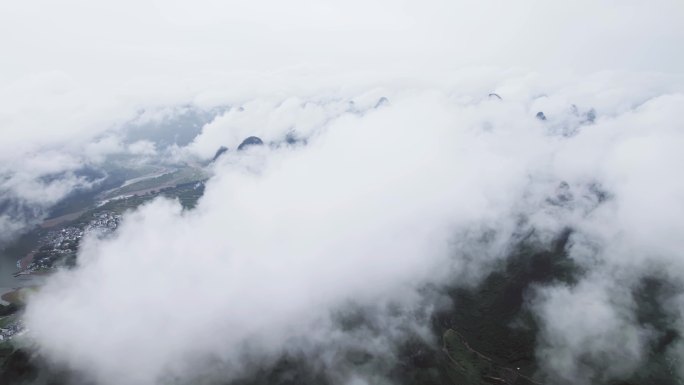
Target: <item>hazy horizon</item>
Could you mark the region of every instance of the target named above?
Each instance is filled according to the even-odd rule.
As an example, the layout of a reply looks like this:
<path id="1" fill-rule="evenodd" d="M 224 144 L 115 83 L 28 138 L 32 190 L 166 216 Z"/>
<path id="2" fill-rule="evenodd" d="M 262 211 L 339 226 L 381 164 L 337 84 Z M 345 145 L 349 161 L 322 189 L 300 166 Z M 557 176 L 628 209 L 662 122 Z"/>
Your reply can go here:
<path id="1" fill-rule="evenodd" d="M 445 333 L 435 326 L 444 314 L 459 314 L 458 290 L 476 290 L 498 273 L 502 282 L 521 253 L 546 256 L 558 270 L 525 283 L 509 333 L 534 329 L 522 364 L 487 351 L 501 367 L 512 368 L 543 383 L 585 384 L 639 381 L 668 365 L 671 383 L 684 379 L 684 182 L 677 172 L 684 163 L 684 126 L 680 117 L 684 106 L 684 2 L 679 0 L 521 1 L 277 1 L 159 0 L 104 2 L 40 0 L 4 4 L 0 13 L 0 232 L 3 278 L 27 251 L 47 250 L 67 238 L 76 262 L 41 267 L 46 282 L 28 294 L 17 313 L 25 330 L 11 349 L 24 349 L 47 369 L 70 372 L 75 384 L 126 385 L 246 383 L 278 365 L 283 357 L 300 357 L 330 384 L 395 384 L 404 344 L 418 341 L 439 354 Z M 112 233 L 82 230 L 96 222 L 99 214 Z M 43 221 L 64 214 L 74 216 L 56 224 Z M 244 145 L 251 136 L 260 143 Z"/>

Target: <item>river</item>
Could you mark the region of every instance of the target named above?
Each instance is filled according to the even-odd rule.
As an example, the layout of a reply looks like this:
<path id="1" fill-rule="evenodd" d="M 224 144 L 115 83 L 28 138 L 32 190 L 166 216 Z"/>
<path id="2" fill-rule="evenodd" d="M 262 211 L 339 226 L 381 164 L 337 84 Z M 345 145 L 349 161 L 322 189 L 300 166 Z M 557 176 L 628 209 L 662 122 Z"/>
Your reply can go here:
<path id="1" fill-rule="evenodd" d="M 12 276 L 17 272 L 17 258 L 0 249 L 0 296 L 5 293 L 12 291 L 17 288 L 29 286 L 37 285 L 44 281 L 45 277 L 32 275 L 16 277 Z M 0 303 L 6 304 L 4 301 L 0 300 Z"/>

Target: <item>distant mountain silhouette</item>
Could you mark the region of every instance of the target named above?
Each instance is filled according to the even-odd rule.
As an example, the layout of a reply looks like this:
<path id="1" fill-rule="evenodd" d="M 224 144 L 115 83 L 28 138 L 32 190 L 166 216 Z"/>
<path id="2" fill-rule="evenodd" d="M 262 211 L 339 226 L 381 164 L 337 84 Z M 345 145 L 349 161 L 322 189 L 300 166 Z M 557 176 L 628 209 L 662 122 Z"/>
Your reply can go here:
<path id="1" fill-rule="evenodd" d="M 250 146 L 259 145 L 263 145 L 263 141 L 258 137 L 254 136 L 251 136 L 247 138 L 238 146 L 237 150 L 243 150 Z"/>
<path id="2" fill-rule="evenodd" d="M 377 102 L 374 108 L 378 108 L 389 104 L 389 99 L 383 96 Z"/>
<path id="3" fill-rule="evenodd" d="M 214 162 L 221 156 L 226 152 L 228 151 L 228 148 L 224 146 L 221 146 L 216 152 L 214 158 L 213 156 L 212 162 Z"/>

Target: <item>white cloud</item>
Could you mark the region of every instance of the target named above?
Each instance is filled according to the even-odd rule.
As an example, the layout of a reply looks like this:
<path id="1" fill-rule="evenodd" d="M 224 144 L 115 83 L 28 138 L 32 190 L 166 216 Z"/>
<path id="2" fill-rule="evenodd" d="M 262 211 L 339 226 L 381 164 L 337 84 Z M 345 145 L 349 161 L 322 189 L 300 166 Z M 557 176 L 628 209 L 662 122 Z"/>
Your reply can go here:
<path id="1" fill-rule="evenodd" d="M 626 379 L 645 358 L 645 349 L 654 332 L 638 325 L 633 304 L 628 287 L 609 287 L 614 283 L 603 276 L 587 278 L 575 287 L 558 287 L 542 290 L 541 298 L 536 299 L 539 303 L 535 310 L 541 319 L 542 327 L 537 355 L 543 369 L 551 376 L 548 380 L 557 383 L 601 383 L 616 379 Z"/>
<path id="2" fill-rule="evenodd" d="M 16 209 L 0 212 L 0 233 L 14 233 L 42 216 L 49 207 L 84 182 L 73 171 L 120 151 L 151 156 L 158 150 L 151 142 L 122 143 L 119 128 L 131 120 L 153 120 L 179 105 L 233 107 L 206 125 L 189 147 L 171 146 L 164 154 L 176 160 L 211 157 L 221 144 L 233 149 L 248 135 L 276 142 L 292 131 L 310 140 L 306 147 L 271 149 L 265 147 L 223 157 L 196 212 L 181 213 L 176 204 L 158 201 L 129 216 L 118 239 L 88 242 L 80 269 L 55 276 L 27 310 L 28 322 L 41 350 L 101 379 L 117 378 L 117 383 L 150 384 L 191 354 L 212 355 L 238 364 L 242 343 L 257 345 L 256 352 L 278 353 L 289 339 L 331 330 L 325 320 L 330 310 L 351 298 L 365 305 L 404 300 L 406 307 L 419 306 L 414 288 L 452 274 L 466 281 L 478 278 L 490 261 L 503 257 L 517 214 L 527 214 L 535 227 L 550 234 L 568 224 L 577 230 L 570 257 L 610 281 L 604 287 L 589 279 L 572 288 L 552 288 L 534 304 L 543 320 L 549 350 L 568 340 L 577 348 L 544 367 L 559 374 L 575 366 L 587 340 L 597 341 L 585 349 L 591 356 L 613 351 L 614 333 L 585 319 L 574 340 L 555 318 L 557 308 L 569 302 L 574 310 L 600 309 L 601 320 L 634 331 L 630 300 L 611 302 L 607 294 L 656 265 L 669 266 L 669 280 L 682 280 L 683 187 L 676 168 L 684 163 L 678 151 L 684 142 L 678 117 L 683 104 L 682 1 L 579 1 L 561 4 L 535 0 L 518 3 L 498 1 L 360 2 L 221 2 L 210 0 L 191 2 L 123 1 L 107 4 L 73 0 L 17 2 L 4 7 L 0 17 L 0 48 L 3 58 L 0 82 L 0 198 L 8 198 Z M 546 204 L 562 180 L 576 199 L 560 208 Z M 627 363 L 637 363 L 647 342 L 633 332 Z M 484 251 L 471 234 L 497 229 L 498 241 Z M 613 197 L 598 208 L 586 187 L 596 182 Z M 463 266 L 462 254 L 479 255 L 474 266 Z M 582 115 L 594 107 L 598 117 L 587 125 Z M 384 109 L 371 109 L 382 95 L 391 101 Z M 191 303 L 193 312 L 178 312 L 179 303 Z M 620 366 L 605 371 L 621 375 L 631 369 Z M 546 123 L 533 118 L 538 111 L 546 112 Z M 501 101 L 486 98 L 491 91 L 503 96 Z"/>
<path id="3" fill-rule="evenodd" d="M 138 155 L 154 156 L 157 152 L 155 144 L 153 142 L 145 140 L 140 140 L 128 145 L 128 150 L 131 154 Z"/>
<path id="4" fill-rule="evenodd" d="M 553 233 L 568 225 L 593 237 L 598 249 L 586 248 L 577 236 L 570 256 L 586 267 L 598 259 L 608 270 L 595 270 L 610 287 L 629 291 L 626 281 L 654 263 L 667 263 L 682 272 L 678 240 L 668 235 L 680 232 L 680 222 L 663 212 L 645 213 L 636 203 L 657 199 L 675 213 L 682 208 L 679 181 L 662 181 L 679 159 L 675 144 L 684 142 L 674 123 L 662 116 L 672 116 L 682 103 L 681 96 L 663 96 L 631 111 L 621 112 L 623 98 L 605 101 L 595 123 L 582 125 L 574 136 L 565 137 L 555 133 L 552 125 L 538 121 L 525 93 L 504 94 L 504 101 L 483 98 L 463 104 L 451 92 L 415 89 L 387 93 L 391 103 L 382 109 L 340 113 L 335 103 L 323 109 L 329 120 L 317 119 L 306 147 L 271 149 L 261 146 L 242 153 L 230 152 L 215 166 L 215 173 L 196 211 L 181 212 L 177 204 L 158 201 L 129 216 L 117 239 L 90 242 L 81 256 L 81 268 L 58 276 L 33 300 L 26 317 L 44 353 L 107 382 L 110 377 L 133 384 L 151 384 L 168 374 L 187 375 L 193 371 L 180 365 L 189 354 L 219 357 L 239 374 L 243 354 L 275 355 L 296 340 L 313 341 L 331 332 L 327 314 L 351 299 L 363 306 L 397 301 L 410 308 L 423 305 L 414 290 L 427 283 L 470 282 L 485 272 L 490 261 L 504 257 L 519 214 L 529 215 L 536 229 Z M 551 288 L 535 301 L 548 344 L 540 347 L 540 358 L 549 372 L 568 379 L 586 352 L 603 364 L 606 378 L 628 374 L 640 360 L 648 340 L 634 323 L 631 299 L 609 301 L 607 291 L 587 280 L 574 289 Z M 250 126 L 267 138 L 281 135 L 284 126 L 273 116 L 305 116 L 307 103 L 275 103 L 264 100 L 246 102 L 256 113 L 232 111 L 206 127 L 203 136 L 222 126 L 226 138 Z M 617 349 L 609 320 L 613 319 L 634 341 L 620 365 L 598 360 Z M 597 318 L 583 319 L 574 330 L 556 321 L 561 311 L 596 312 Z M 575 197 L 560 209 L 545 202 L 563 180 Z M 589 183 L 598 183 L 616 198 L 596 209 L 596 197 L 585 196 Z M 552 89 L 547 97 L 552 104 L 567 98 L 573 88 Z M 486 247 L 475 241 L 481 231 L 493 230 L 497 240 Z M 639 198 L 656 179 L 665 187 L 652 197 Z M 659 139 L 634 148 L 631 143 L 645 135 Z M 292 119 L 293 128 L 309 127 L 311 119 Z M 178 312 L 178 304 L 188 304 L 193 311 Z M 659 231 L 642 231 L 644 221 Z M 662 252 L 640 255 L 641 249 Z M 112 319 L 126 315 L 111 328 Z M 559 351 L 557 356 L 544 354 L 547 350 Z M 477 258 L 466 265 L 465 256 Z"/>

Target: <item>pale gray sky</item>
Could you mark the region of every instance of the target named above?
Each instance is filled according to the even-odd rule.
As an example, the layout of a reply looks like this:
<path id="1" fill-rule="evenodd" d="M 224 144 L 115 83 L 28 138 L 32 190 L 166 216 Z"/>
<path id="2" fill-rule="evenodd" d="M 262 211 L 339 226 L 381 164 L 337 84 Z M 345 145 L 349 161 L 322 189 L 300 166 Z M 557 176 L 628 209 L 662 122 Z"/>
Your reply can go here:
<path id="1" fill-rule="evenodd" d="M 115 130 L 143 109 L 225 105 L 244 106 L 215 118 L 188 147 L 176 149 L 179 159 L 207 159 L 223 144 L 233 147 L 249 134 L 275 141 L 291 129 L 310 136 L 309 145 L 295 149 L 259 149 L 220 158 L 196 211 L 182 213 L 177 203 L 159 200 L 126 217 L 119 238 L 86 241 L 79 269 L 54 276 L 29 305 L 27 321 L 40 350 L 52 358 L 101 380 L 101 384 L 147 385 L 161 383 L 168 373 L 191 377 L 199 368 L 184 366 L 187 357 L 216 357 L 239 373 L 246 352 L 266 360 L 287 348 L 293 338 L 315 353 L 368 342 L 343 333 L 330 323 L 329 314 L 350 299 L 370 307 L 399 302 L 410 312 L 427 304 L 416 289 L 428 283 L 476 280 L 496 259 L 505 257 L 508 238 L 522 214 L 543 238 L 568 225 L 577 230 L 570 256 L 592 272 L 576 287 L 541 288 L 533 304 L 542 329 L 538 351 L 545 370 L 572 383 L 583 358 L 625 354 L 613 373 L 626 374 L 642 361 L 650 340 L 635 321 L 629 298 L 613 302 L 615 292 L 629 291 L 634 278 L 666 265 L 673 281 L 683 284 L 684 182 L 679 178 L 684 140 L 680 116 L 684 106 L 684 27 L 684 4 L 681 0 L 473 1 L 245 1 L 26 1 L 5 2 L 0 8 L 0 191 L 31 205 L 49 206 L 79 183 L 72 180 L 46 187 L 40 176 L 96 162 L 105 152 L 122 147 Z M 577 199 L 562 208 L 548 204 L 563 180 Z M 424 324 L 377 313 L 383 323 L 420 329 Z M 379 336 L 374 346 L 384 355 L 402 334 Z M 606 189 L 614 199 L 597 208 L 592 185 Z M 630 332 L 629 349 L 622 352 L 616 328 Z M 25 224 L 0 215 L 0 229 Z M 681 297 L 672 310 L 683 332 Z M 589 125 L 581 115 L 595 107 L 597 120 Z M 601 328 L 583 314 L 599 310 Z M 384 109 L 371 108 L 382 95 L 391 101 Z M 494 242 L 483 246 L 477 239 L 494 232 Z M 193 303 L 193 312 L 177 312 L 183 303 Z M 544 123 L 534 117 L 539 110 L 548 114 Z M 502 95 L 502 101 L 486 98 L 491 91 Z"/>

